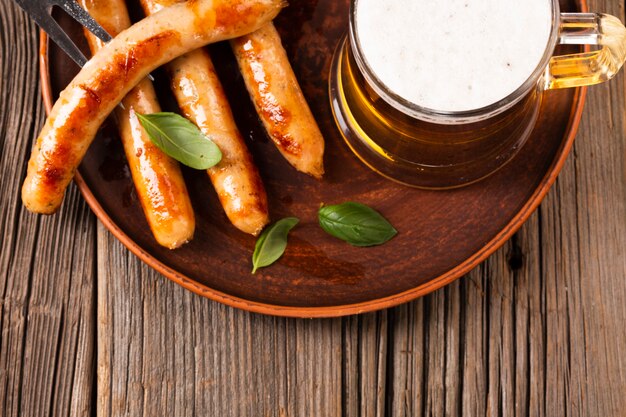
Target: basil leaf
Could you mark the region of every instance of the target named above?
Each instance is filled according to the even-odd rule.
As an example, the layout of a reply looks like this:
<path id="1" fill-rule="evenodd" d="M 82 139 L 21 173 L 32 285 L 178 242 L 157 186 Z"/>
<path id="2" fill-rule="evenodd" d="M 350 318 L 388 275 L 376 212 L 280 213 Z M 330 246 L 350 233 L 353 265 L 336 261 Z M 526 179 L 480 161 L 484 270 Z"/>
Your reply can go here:
<path id="1" fill-rule="evenodd" d="M 252 273 L 254 274 L 258 268 L 265 267 L 271 265 L 283 255 L 287 245 L 287 237 L 289 232 L 300 220 L 294 217 L 287 217 L 266 228 L 257 240 L 252 258 L 253 268 Z"/>
<path id="2" fill-rule="evenodd" d="M 352 202 L 348 202 L 338 205 L 326 206 L 319 209 L 318 213 L 319 223 L 323 230 L 333 236 L 343 240 L 353 245 L 362 247 L 379 245 L 385 243 L 397 234 L 397 230 L 379 213 L 373 209 L 363 204 Z"/>
<path id="3" fill-rule="evenodd" d="M 179 162 L 192 168 L 202 170 L 207 169 L 215 165 L 221 160 L 222 156 L 220 149 L 191 122 L 185 118 L 177 114 L 169 112 L 162 112 L 144 115 L 136 113 L 139 120 L 152 142 L 165 153 Z"/>

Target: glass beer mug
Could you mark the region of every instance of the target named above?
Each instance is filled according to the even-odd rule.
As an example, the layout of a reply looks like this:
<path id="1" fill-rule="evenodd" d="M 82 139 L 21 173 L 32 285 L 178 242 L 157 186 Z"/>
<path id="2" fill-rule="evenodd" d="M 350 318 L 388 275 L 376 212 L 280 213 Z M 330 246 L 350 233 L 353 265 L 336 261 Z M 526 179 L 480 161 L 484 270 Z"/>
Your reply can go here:
<path id="1" fill-rule="evenodd" d="M 531 63 L 531 69 L 511 91 L 493 101 L 472 106 L 472 101 L 463 102 L 465 95 L 470 96 L 469 91 L 454 91 L 460 101 L 437 107 L 405 96 L 401 88 L 388 86 L 390 77 L 381 76 L 387 64 L 393 74 L 396 43 L 406 41 L 400 33 L 397 39 L 383 41 L 375 69 L 366 44 L 380 28 L 368 26 L 360 27 L 359 7 L 370 7 L 377 1 L 381 4 L 370 19 L 363 17 L 364 21 L 384 21 L 383 13 L 400 2 L 410 8 L 412 1 L 392 0 L 351 0 L 349 33 L 337 47 L 330 73 L 330 97 L 334 116 L 345 140 L 354 153 L 369 167 L 386 177 L 405 184 L 422 188 L 443 189 L 471 184 L 495 172 L 513 158 L 531 134 L 538 116 L 544 90 L 590 85 L 608 80 L 618 72 L 626 58 L 626 30 L 616 17 L 592 13 L 560 13 L 558 0 L 534 0 L 541 7 L 545 7 L 546 18 L 545 39 L 538 46 L 537 60 Z M 448 3 L 455 3 L 454 7 L 470 7 L 477 2 L 432 1 L 437 12 L 445 15 L 446 20 L 438 22 L 434 11 L 427 16 L 441 36 L 448 35 L 442 25 L 451 25 L 452 9 L 440 11 Z M 553 57 L 556 44 L 597 45 L 594 51 Z M 447 77 L 464 77 L 471 82 L 471 77 L 462 63 L 437 75 L 444 78 L 444 88 Z M 431 39 L 428 46 L 435 54 L 441 54 L 437 66 L 453 65 L 454 60 Z M 412 89 L 427 91 L 430 87 L 426 73 L 423 81 Z M 410 85 L 412 74 L 403 70 L 406 80 Z M 485 30 L 480 28 L 457 31 L 463 37 L 470 30 Z M 480 45 L 474 53 L 481 60 Z M 418 26 L 424 22 L 409 16 Z M 509 43 L 508 33 L 499 33 Z M 451 43 L 453 47 L 463 40 L 459 38 Z M 523 9 L 526 1 L 516 1 Z M 394 23 L 404 17 L 395 15 Z M 490 88 L 481 87 L 487 92 L 498 88 Z M 528 11 L 514 11 L 515 16 Z M 364 30 L 375 31 L 364 36 Z M 486 62 L 476 62 L 478 68 Z M 497 22 L 509 26 L 514 23 Z M 423 4 L 431 0 L 419 0 Z"/>

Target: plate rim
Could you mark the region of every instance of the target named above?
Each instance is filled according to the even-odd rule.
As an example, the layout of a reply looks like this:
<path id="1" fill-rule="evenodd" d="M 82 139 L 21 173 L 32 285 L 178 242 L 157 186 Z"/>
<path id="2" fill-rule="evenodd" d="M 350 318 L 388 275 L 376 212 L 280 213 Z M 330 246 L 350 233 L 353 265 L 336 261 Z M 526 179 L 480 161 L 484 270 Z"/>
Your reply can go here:
<path id="1" fill-rule="evenodd" d="M 455 267 L 423 284 L 393 295 L 357 303 L 332 306 L 306 307 L 285 306 L 248 300 L 222 292 L 197 282 L 168 266 L 146 251 L 124 232 L 109 216 L 89 188 L 78 170 L 75 175 L 74 180 L 85 200 L 98 219 L 122 244 L 142 261 L 155 270 L 178 285 L 196 294 L 229 306 L 256 313 L 275 316 L 301 318 L 321 318 L 338 317 L 375 311 L 393 307 L 419 298 L 445 286 L 471 271 L 506 243 L 521 227 L 536 210 L 550 189 L 562 169 L 574 143 L 582 117 L 588 87 L 575 88 L 570 116 L 560 150 L 531 196 L 501 231 L 466 260 Z M 46 114 L 50 114 L 53 104 L 48 55 L 48 35 L 40 29 L 40 43 L 39 58 L 42 93 Z M 587 12 L 587 0 L 579 0 L 581 12 Z"/>

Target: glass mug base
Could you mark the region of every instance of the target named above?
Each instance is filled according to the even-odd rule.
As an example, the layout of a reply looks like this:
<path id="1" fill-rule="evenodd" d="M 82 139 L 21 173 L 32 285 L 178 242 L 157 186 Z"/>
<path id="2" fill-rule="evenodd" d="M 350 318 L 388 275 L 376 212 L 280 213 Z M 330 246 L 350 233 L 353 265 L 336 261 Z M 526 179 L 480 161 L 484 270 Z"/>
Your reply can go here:
<path id="1" fill-rule="evenodd" d="M 333 115 L 345 141 L 356 156 L 371 169 L 389 179 L 414 187 L 430 189 L 444 189 L 455 188 L 471 184 L 489 176 L 501 168 L 515 156 L 531 134 L 537 120 L 542 99 L 542 93 L 539 87 L 530 90 L 520 101 L 504 112 L 487 120 L 461 124 L 436 124 L 413 118 L 389 105 L 371 89 L 361 73 L 350 50 L 351 46 L 346 36 L 340 42 L 333 57 L 329 80 L 329 91 Z"/>

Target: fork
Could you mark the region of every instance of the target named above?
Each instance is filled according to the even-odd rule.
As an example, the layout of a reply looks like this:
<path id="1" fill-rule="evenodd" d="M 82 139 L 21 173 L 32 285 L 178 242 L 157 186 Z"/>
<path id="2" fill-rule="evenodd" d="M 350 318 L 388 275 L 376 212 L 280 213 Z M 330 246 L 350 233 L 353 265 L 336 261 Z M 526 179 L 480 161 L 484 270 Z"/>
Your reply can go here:
<path id="1" fill-rule="evenodd" d="M 105 29 L 100 26 L 75 0 L 14 0 L 31 18 L 42 29 L 48 34 L 50 38 L 74 60 L 82 68 L 88 60 L 82 52 L 61 27 L 51 16 L 51 11 L 54 6 L 60 7 L 69 15 L 105 43 L 109 42 L 112 38 Z"/>

